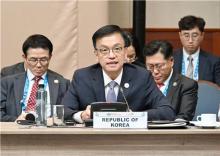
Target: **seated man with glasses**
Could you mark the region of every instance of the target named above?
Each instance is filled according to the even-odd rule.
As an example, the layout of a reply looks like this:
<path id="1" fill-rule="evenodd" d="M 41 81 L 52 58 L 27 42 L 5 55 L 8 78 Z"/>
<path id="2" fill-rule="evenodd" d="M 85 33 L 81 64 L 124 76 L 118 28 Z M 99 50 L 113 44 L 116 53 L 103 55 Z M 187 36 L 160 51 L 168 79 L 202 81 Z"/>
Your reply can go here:
<path id="1" fill-rule="evenodd" d="M 192 120 L 194 116 L 197 103 L 197 98 L 198 86 L 197 82 L 173 71 L 174 60 L 173 57 L 173 50 L 172 46 L 169 42 L 165 41 L 155 40 L 145 45 L 144 49 L 144 53 L 146 64 L 146 68 L 151 71 L 151 72 L 158 87 L 161 91 L 168 99 L 171 103 L 171 106 L 175 109 L 176 115 L 176 120 L 185 120 L 190 121 Z"/>
<path id="2" fill-rule="evenodd" d="M 206 52 L 200 48 L 200 46 L 203 40 L 205 33 L 204 31 L 205 23 L 204 19 L 199 17 L 191 16 L 184 16 L 179 22 L 179 35 L 183 48 L 178 50 L 174 52 L 174 58 L 175 62 L 174 67 L 174 71 L 175 71 L 192 79 L 197 80 L 205 80 L 210 81 L 219 85 L 220 85 L 220 58 L 212 55 L 210 53 Z"/>
<path id="3" fill-rule="evenodd" d="M 127 56 L 126 61 L 127 63 L 131 63 L 142 67 L 145 67 L 144 63 L 141 62 L 136 55 L 136 53 L 138 50 L 139 49 L 138 46 L 137 39 L 129 32 L 125 31 L 123 32 L 125 36 L 125 45 L 127 48 L 126 47 L 127 52 Z"/>
<path id="4" fill-rule="evenodd" d="M 95 32 L 92 37 L 95 55 L 98 61 L 98 63 L 85 68 L 76 70 L 73 77 L 70 87 L 64 97 L 62 102 L 65 106 L 65 119 L 73 119 L 81 124 L 86 120 L 91 118 L 90 110 L 92 102 L 101 102 L 105 101 L 110 102 L 121 102 L 128 103 L 131 111 L 148 111 L 148 120 L 172 120 L 175 118 L 173 109 L 167 100 L 157 87 L 149 71 L 141 67 L 135 66 L 131 64 L 124 63 L 126 56 L 125 37 L 120 27 L 116 25 L 108 25 L 102 27 Z"/>
<path id="5" fill-rule="evenodd" d="M 22 51 L 23 49 L 23 57 L 27 68 L 26 72 L 21 73 L 8 76 L 1 79 L 1 110 L 0 121 L 7 121 L 24 120 L 27 113 L 30 112 L 35 112 L 36 106 L 36 92 L 39 84 L 43 84 L 47 92 L 47 101 L 50 106 L 46 109 L 48 117 L 50 117 L 52 112 L 51 105 L 60 104 L 63 97 L 68 88 L 70 82 L 62 76 L 48 69 L 49 63 L 52 56 L 53 46 L 50 40 L 46 37 L 42 35 L 37 34 L 29 37 L 26 40 L 23 44 Z"/>

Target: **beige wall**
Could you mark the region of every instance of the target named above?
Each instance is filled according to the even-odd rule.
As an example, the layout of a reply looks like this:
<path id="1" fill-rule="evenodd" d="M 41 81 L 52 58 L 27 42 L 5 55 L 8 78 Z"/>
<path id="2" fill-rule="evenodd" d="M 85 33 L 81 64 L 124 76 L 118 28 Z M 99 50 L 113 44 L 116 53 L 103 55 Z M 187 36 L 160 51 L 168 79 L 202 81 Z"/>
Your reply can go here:
<path id="1" fill-rule="evenodd" d="M 26 1 L 16 0 L 14 1 L 1 1 L 1 11 L 2 13 L 1 18 L 2 22 L 1 27 L 1 39 L 2 37 L 1 46 L 1 67 L 13 64 L 22 61 L 22 50 L 21 48 L 24 41 L 27 37 L 33 34 L 43 34 L 49 38 L 52 42 L 54 46 L 53 56 L 50 64 L 50 68 L 64 75 L 68 78 L 72 75 L 69 71 L 72 71 L 77 68 L 77 62 L 78 58 L 77 54 L 78 48 L 78 36 L 77 23 L 78 19 L 77 10 L 77 0 L 69 1 L 58 0 L 54 1 L 47 1 L 43 0 L 39 1 L 32 0 Z"/>
<path id="2" fill-rule="evenodd" d="M 132 26 L 132 1 L 116 1 L 86 0 L 42 0 L 38 1 L 34 0 L 2 0 L 1 5 L 1 67 L 13 64 L 22 60 L 21 55 L 21 46 L 26 37 L 35 33 L 43 33 L 51 39 L 55 46 L 53 59 L 50 65 L 50 68 L 62 74 L 67 78 L 71 78 L 75 69 L 82 67 L 84 67 L 96 62 L 96 59 L 93 53 L 92 41 L 91 38 L 95 30 L 106 24 L 116 24 L 127 28 Z M 204 17 L 207 23 L 207 28 L 220 28 L 220 0 L 212 1 L 197 1 L 198 2 L 192 1 L 184 1 L 180 2 L 176 1 L 147 1 L 146 16 L 147 27 L 177 27 L 177 23 L 180 17 L 189 14 L 193 14 Z"/>
<path id="3" fill-rule="evenodd" d="M 146 27 L 149 28 L 161 28 L 159 27 L 166 28 L 177 28 L 177 24 L 180 18 L 186 15 L 190 14 L 202 17 L 206 20 L 207 25 L 205 26 L 208 28 L 220 28 L 220 0 L 209 1 L 201 0 L 197 0 L 191 1 L 187 0 L 183 1 L 154 0 L 147 0 L 146 3 Z M 110 23 L 118 24 L 119 26 L 127 28 L 132 27 L 132 19 L 133 11 L 132 13 L 133 2 L 131 1 L 112 1 L 109 6 L 110 10 Z"/>
<path id="4" fill-rule="evenodd" d="M 107 24 L 108 24 L 109 19 L 108 18 L 108 1 L 79 1 L 78 5 L 79 13 L 79 37 L 78 62 L 78 67 L 84 67 L 94 63 L 96 63 L 96 58 L 93 51 L 92 38 L 93 33 L 99 28 Z"/>

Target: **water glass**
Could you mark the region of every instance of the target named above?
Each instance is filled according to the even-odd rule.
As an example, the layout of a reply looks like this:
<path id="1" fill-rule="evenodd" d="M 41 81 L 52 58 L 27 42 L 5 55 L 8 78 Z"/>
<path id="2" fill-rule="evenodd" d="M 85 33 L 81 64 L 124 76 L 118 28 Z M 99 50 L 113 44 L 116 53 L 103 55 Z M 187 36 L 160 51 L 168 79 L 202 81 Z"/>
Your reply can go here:
<path id="1" fill-rule="evenodd" d="M 56 126 L 63 126 L 64 124 L 64 106 L 62 105 L 53 105 L 53 125 Z"/>

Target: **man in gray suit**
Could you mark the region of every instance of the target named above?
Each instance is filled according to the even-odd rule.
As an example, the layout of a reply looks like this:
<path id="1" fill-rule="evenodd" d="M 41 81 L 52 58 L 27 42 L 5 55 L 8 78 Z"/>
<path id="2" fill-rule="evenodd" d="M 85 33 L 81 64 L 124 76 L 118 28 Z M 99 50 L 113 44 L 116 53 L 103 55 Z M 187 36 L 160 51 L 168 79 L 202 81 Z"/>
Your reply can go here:
<path id="1" fill-rule="evenodd" d="M 172 107 L 175 109 L 176 115 L 176 120 L 186 120 L 190 121 L 192 120 L 194 116 L 197 103 L 197 98 L 198 86 L 197 82 L 182 75 L 178 74 L 174 71 L 173 70 L 174 61 L 173 56 L 173 50 L 172 46 L 169 42 L 160 40 L 155 40 L 145 45 L 144 49 L 145 63 L 148 70 L 150 70 L 158 87 L 161 91 L 168 99 L 171 103 Z"/>
<path id="2" fill-rule="evenodd" d="M 108 101 L 113 102 L 117 101 L 122 102 L 126 102 L 126 98 L 131 111 L 148 111 L 148 120 L 174 120 L 174 112 L 169 103 L 157 87 L 150 73 L 146 69 L 130 64 L 124 64 L 126 57 L 125 37 L 123 35 L 121 28 L 116 25 L 107 25 L 97 30 L 92 37 L 95 55 L 99 63 L 79 70 L 75 71 L 71 84 L 62 102 L 65 106 L 65 119 L 73 119 L 78 122 L 82 123 L 91 117 L 90 110 L 91 103 L 94 102 Z"/>
<path id="3" fill-rule="evenodd" d="M 26 113 L 31 110 L 28 108 L 30 103 L 36 100 L 31 100 L 31 95 L 33 91 L 34 85 L 38 86 L 38 84 L 44 84 L 45 88 L 48 93 L 48 102 L 51 106 L 57 104 L 61 104 L 61 101 L 67 89 L 69 84 L 69 80 L 64 79 L 62 76 L 48 69 L 49 63 L 52 56 L 53 46 L 50 40 L 46 37 L 42 35 L 37 34 L 29 37 L 26 40 L 23 44 L 23 55 L 25 63 L 27 66 L 27 72 L 22 72 L 18 74 L 12 75 L 2 78 L 1 83 L 1 90 L 0 121 L 7 121 L 24 120 Z M 52 110 L 49 106 L 46 111 L 48 112 L 48 116 L 50 116 Z M 35 106 L 33 106 L 31 111 L 35 111 L 36 104 Z M 37 77 L 40 81 L 35 82 Z"/>

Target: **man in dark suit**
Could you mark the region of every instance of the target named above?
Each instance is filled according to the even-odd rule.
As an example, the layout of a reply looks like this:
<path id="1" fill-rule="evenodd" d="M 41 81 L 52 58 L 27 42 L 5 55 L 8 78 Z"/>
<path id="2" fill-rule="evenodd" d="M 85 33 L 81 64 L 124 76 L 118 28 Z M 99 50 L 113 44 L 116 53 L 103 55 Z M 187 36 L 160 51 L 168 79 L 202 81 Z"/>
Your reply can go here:
<path id="1" fill-rule="evenodd" d="M 12 75 L 24 72 L 26 71 L 26 66 L 25 68 L 24 62 L 21 62 L 17 63 L 13 65 L 5 67 L 1 69 L 1 78 L 6 77 L 4 76 Z"/>
<path id="2" fill-rule="evenodd" d="M 132 35 L 132 34 L 126 31 L 123 32 L 126 40 L 125 41 L 125 45 L 127 48 L 126 47 L 127 53 L 127 57 L 126 62 L 129 63 L 137 65 L 141 67 L 144 67 L 145 69 L 145 65 L 140 61 L 139 60 L 137 56 L 136 57 L 136 53 L 139 48 L 138 49 L 138 44 L 137 39 L 133 36 Z"/>
<path id="3" fill-rule="evenodd" d="M 179 30 L 180 30 L 179 34 L 181 42 L 183 46 L 183 48 L 178 50 L 174 52 L 174 61 L 175 59 L 174 70 L 175 72 L 180 73 L 195 80 L 205 80 L 210 81 L 219 85 L 220 85 L 220 58 L 214 56 L 209 53 L 204 51 L 205 50 L 200 49 L 200 46 L 203 40 L 204 36 L 204 31 L 205 23 L 204 19 L 198 17 L 192 16 L 184 16 L 179 22 Z"/>
<path id="4" fill-rule="evenodd" d="M 176 112 L 176 120 L 186 120 L 191 121 L 194 116 L 197 103 L 197 98 L 198 86 L 197 82 L 173 71 L 173 66 L 174 62 L 172 54 L 173 54 L 173 50 L 172 46 L 169 42 L 160 40 L 155 40 L 145 45 L 144 50 L 144 54 L 146 61 L 146 66 L 148 70 L 150 70 L 158 87 L 164 95 L 168 98 Z"/>
<path id="5" fill-rule="evenodd" d="M 51 106 L 57 104 L 61 104 L 61 101 L 65 93 L 68 88 L 70 82 L 62 77 L 62 76 L 52 71 L 48 70 L 49 63 L 52 56 L 53 45 L 49 39 L 45 36 L 36 34 L 29 37 L 26 40 L 23 44 L 23 55 L 25 62 L 27 66 L 27 72 L 22 72 L 18 74 L 10 75 L 1 79 L 1 92 L 0 121 L 7 121 L 24 120 L 26 115 L 30 111 L 35 111 L 36 105 L 29 107 L 29 105 L 35 101 L 35 98 L 31 96 L 33 89 L 34 85 L 38 86 L 38 84 L 44 84 L 46 90 L 49 95 L 47 99 L 49 106 L 47 109 L 48 117 L 52 115 L 51 112 L 52 111 Z M 37 83 L 36 81 L 37 77 L 38 79 Z M 36 93 L 34 94 L 36 98 Z"/>
<path id="6" fill-rule="evenodd" d="M 174 120 L 174 112 L 168 101 L 158 89 L 150 73 L 143 68 L 129 64 L 123 64 L 126 58 L 125 41 L 121 28 L 115 25 L 107 25 L 97 30 L 92 37 L 93 41 L 94 49 L 95 54 L 99 63 L 82 69 L 76 70 L 74 74 L 73 79 L 69 88 L 63 99 L 63 103 L 65 106 L 65 119 L 73 119 L 78 122 L 82 123 L 91 117 L 90 110 L 91 106 L 89 105 L 93 102 L 107 101 L 114 102 L 114 101 L 125 102 L 121 90 L 123 90 L 126 99 L 132 111 L 148 111 L 148 120 Z"/>

